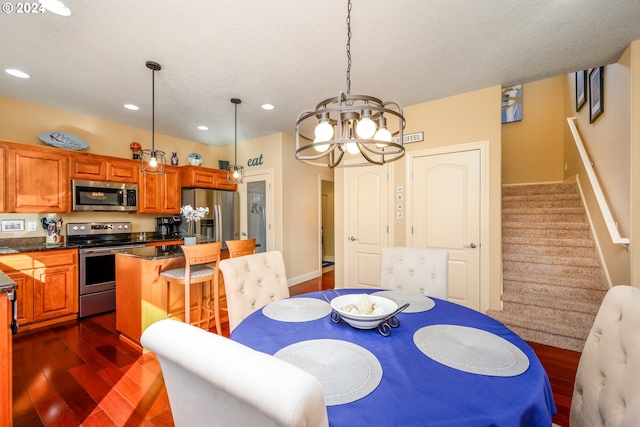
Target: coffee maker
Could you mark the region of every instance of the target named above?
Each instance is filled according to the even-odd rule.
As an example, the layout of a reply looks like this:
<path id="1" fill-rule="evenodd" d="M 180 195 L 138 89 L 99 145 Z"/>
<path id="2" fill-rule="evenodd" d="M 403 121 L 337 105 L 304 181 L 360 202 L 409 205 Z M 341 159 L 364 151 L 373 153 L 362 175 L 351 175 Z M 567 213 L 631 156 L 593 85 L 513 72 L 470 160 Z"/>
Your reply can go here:
<path id="1" fill-rule="evenodd" d="M 181 217 L 176 215 L 177 216 L 165 217 L 156 217 L 156 226 L 155 237 L 163 239 L 176 238 L 180 237 L 179 226 L 181 222 Z"/>

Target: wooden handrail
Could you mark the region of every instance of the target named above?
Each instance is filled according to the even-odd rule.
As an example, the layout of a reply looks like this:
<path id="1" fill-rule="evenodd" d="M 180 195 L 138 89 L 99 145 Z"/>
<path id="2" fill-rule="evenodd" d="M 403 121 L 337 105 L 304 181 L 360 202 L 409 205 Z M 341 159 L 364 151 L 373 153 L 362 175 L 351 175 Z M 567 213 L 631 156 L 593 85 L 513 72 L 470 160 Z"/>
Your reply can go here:
<path id="1" fill-rule="evenodd" d="M 586 150 L 576 125 L 576 117 L 569 117 L 567 120 L 587 175 L 595 195 L 597 202 L 613 243 L 622 245 L 627 248 L 630 246 L 630 238 L 621 237 L 597 178 L 591 162 L 588 157 Z"/>

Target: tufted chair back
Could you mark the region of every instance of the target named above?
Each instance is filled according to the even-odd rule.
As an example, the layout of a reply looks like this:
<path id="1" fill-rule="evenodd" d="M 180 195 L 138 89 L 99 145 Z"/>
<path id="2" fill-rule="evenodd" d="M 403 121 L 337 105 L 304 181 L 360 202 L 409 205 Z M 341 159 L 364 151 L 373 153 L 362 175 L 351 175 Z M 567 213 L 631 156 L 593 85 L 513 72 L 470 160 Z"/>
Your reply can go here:
<path id="1" fill-rule="evenodd" d="M 591 427 L 606 426 L 611 427 L 640 426 L 640 289 L 629 286 L 617 285 L 608 291 L 595 318 L 594 324 L 587 338 L 578 366 L 570 412 L 570 427 Z"/>
<path id="2" fill-rule="evenodd" d="M 448 296 L 448 251 L 430 248 L 384 247 L 382 251 L 381 272 L 380 284 L 381 288 L 389 290 L 414 292 L 446 300 Z"/>
<path id="3" fill-rule="evenodd" d="M 252 313 L 270 303 L 290 296 L 284 263 L 281 253 L 277 251 L 271 251 L 262 253 L 247 255 L 235 258 L 225 259 L 220 262 L 220 269 L 223 274 L 229 319 L 229 327 L 231 332 L 245 318 Z"/>
<path id="4" fill-rule="evenodd" d="M 324 427 L 328 425 L 324 395 L 321 384 L 314 376 L 295 366 L 270 355 L 252 349 L 229 339 L 178 321 L 166 319 L 154 323 L 145 330 L 141 338 L 142 345 L 156 354 L 160 363 L 174 422 L 177 427 L 206 426 L 232 427 L 239 426 L 251 426 Z"/>

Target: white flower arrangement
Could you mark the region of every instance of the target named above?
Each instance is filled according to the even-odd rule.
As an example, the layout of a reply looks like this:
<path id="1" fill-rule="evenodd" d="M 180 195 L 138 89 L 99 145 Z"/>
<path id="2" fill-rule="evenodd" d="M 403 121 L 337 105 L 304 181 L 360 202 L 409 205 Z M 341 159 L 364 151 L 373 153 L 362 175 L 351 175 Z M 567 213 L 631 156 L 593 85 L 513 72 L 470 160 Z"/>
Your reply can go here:
<path id="1" fill-rule="evenodd" d="M 191 205 L 186 205 L 181 207 L 180 214 L 186 219 L 188 232 L 184 234 L 184 237 L 197 237 L 197 235 L 194 231 L 195 223 L 199 221 L 206 216 L 209 212 L 209 207 L 198 207 L 194 209 Z"/>

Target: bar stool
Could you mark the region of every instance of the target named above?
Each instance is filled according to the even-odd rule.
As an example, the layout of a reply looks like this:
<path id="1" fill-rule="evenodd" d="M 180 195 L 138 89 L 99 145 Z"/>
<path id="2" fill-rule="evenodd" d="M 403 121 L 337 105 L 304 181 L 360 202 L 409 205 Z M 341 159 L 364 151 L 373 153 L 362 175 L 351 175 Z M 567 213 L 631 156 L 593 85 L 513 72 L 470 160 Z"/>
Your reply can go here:
<path id="1" fill-rule="evenodd" d="M 201 328 L 206 325 L 206 330 L 210 328 L 212 319 L 215 323 L 217 334 L 222 334 L 218 307 L 219 289 L 219 272 L 218 265 L 220 260 L 221 242 L 181 246 L 185 257 L 185 267 L 160 272 L 165 281 L 166 291 L 166 301 L 164 305 L 168 317 L 176 316 L 182 312 L 170 313 L 170 289 L 172 284 L 184 285 L 184 297 L 185 301 L 184 322 Z M 195 307 L 191 305 L 191 285 L 200 285 L 196 292 L 197 299 Z M 198 319 L 191 322 L 191 310 L 197 310 Z M 207 292 L 203 292 L 204 283 L 211 283 Z M 213 268 L 207 264 L 216 263 Z M 202 301 L 207 295 L 207 303 Z"/>
<path id="2" fill-rule="evenodd" d="M 255 254 L 255 250 L 256 244 L 255 245 L 256 238 L 251 239 L 235 240 L 228 240 L 225 242 L 228 248 L 229 252 L 229 257 L 232 258 L 251 254 Z"/>

